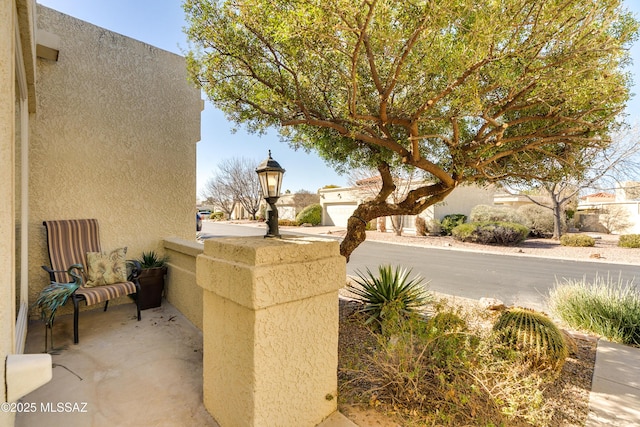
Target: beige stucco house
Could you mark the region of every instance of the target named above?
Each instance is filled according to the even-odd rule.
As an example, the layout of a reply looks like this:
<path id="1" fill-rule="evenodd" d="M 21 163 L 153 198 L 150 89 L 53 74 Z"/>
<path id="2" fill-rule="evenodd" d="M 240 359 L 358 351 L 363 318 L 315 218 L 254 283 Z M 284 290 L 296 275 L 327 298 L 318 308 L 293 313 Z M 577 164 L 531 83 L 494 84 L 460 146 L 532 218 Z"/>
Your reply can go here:
<path id="1" fill-rule="evenodd" d="M 615 234 L 640 234 L 640 182 L 630 181 L 618 183 L 614 193 L 608 193 L 602 192 L 586 195 L 580 198 L 577 208 L 577 221 L 581 230 L 586 231 L 603 232 Z"/>
<path id="2" fill-rule="evenodd" d="M 346 227 L 348 219 L 353 213 L 357 206 L 371 196 L 371 189 L 357 185 L 352 187 L 324 188 L 319 190 L 320 198 L 320 203 L 323 209 L 322 214 L 322 225 L 342 227 Z M 482 204 L 493 204 L 495 188 L 491 186 L 464 185 L 458 187 L 443 201 L 429 207 L 419 215 L 428 220 L 435 219 L 439 221 L 445 216 L 451 214 L 463 214 L 469 216 L 473 207 Z M 415 216 L 405 216 L 402 221 L 404 229 L 412 230 L 415 226 Z M 387 217 L 386 229 L 391 230 L 392 225 Z"/>
<path id="3" fill-rule="evenodd" d="M 5 362 L 8 355 L 23 353 L 29 306 L 48 281 L 40 266 L 48 263 L 43 219 L 98 218 L 103 250 L 127 245 L 129 258 L 150 250 L 163 251 L 163 239 L 169 236 L 193 240 L 195 236 L 194 209 L 196 186 L 196 143 L 200 138 L 200 116 L 203 106 L 199 90 L 188 83 L 184 58 L 36 4 L 34 0 L 10 0 L 0 2 L 0 345 L 2 396 L 6 403 L 8 390 Z M 13 414 L 0 412 L 0 426 L 13 425 Z"/>

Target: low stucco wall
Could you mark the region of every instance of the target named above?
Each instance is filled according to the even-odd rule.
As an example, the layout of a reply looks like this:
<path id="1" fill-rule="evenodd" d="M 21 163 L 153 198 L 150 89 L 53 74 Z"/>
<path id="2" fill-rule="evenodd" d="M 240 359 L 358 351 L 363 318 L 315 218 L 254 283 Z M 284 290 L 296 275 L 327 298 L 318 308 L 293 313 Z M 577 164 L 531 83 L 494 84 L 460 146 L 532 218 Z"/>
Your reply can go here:
<path id="1" fill-rule="evenodd" d="M 175 307 L 197 327 L 202 331 L 203 313 L 203 289 L 196 284 L 196 257 L 203 253 L 204 244 L 177 238 L 169 238 L 164 240 L 164 246 L 165 252 L 169 257 L 169 266 L 165 284 L 165 296 L 168 302 Z"/>
<path id="2" fill-rule="evenodd" d="M 316 426 L 337 409 L 337 357 L 339 323 L 338 291 L 344 284 L 346 264 L 339 251 L 339 241 L 308 236 L 285 236 L 281 239 L 265 239 L 261 237 L 226 238 L 206 240 L 203 254 L 197 258 L 197 283 L 203 288 L 204 306 L 203 349 L 203 392 L 205 406 L 221 426 Z"/>
<path id="3" fill-rule="evenodd" d="M 34 301 L 48 279 L 39 266 L 48 263 L 45 231 L 41 221 L 56 219 L 97 218 L 100 225 L 101 247 L 106 251 L 127 245 L 127 258 L 138 258 L 143 251 L 163 252 L 163 240 L 167 235 L 195 241 L 196 160 L 196 143 L 200 138 L 200 114 L 202 109 L 201 92 L 187 81 L 185 58 L 38 5 L 37 27 L 60 38 L 59 61 L 37 59 L 37 115 L 31 124 L 29 194 L 29 246 L 30 302 Z"/>

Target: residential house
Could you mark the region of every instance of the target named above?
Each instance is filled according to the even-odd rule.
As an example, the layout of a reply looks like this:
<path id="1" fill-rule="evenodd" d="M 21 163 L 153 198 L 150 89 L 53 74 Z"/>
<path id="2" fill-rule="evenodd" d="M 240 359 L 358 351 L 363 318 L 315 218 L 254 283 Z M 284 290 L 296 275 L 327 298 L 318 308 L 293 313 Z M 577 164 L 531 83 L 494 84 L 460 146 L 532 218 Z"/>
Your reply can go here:
<path id="1" fill-rule="evenodd" d="M 188 82 L 184 58 L 36 4 L 34 0 L 9 0 L 1 3 L 0 11 L 0 356 L 3 361 L 0 380 L 5 385 L 5 357 L 23 352 L 29 307 L 49 280 L 39 266 L 48 264 L 45 231 L 41 221 L 53 219 L 98 218 L 103 249 L 128 246 L 128 257 L 136 257 L 144 250 L 163 250 L 163 239 L 168 236 L 194 240 L 195 234 L 193 209 L 196 187 L 196 143 L 200 138 L 200 114 L 203 108 L 200 91 Z M 13 414 L 0 412 L 0 426 L 13 425 Z M 7 399 L 6 385 L 0 393 Z"/>
<path id="2" fill-rule="evenodd" d="M 616 234 L 640 234 L 640 182 L 630 181 L 618 183 L 614 193 L 599 192 L 581 197 L 577 207 L 577 222 L 581 230 L 585 231 L 602 232 Z"/>
<path id="3" fill-rule="evenodd" d="M 356 182 L 356 186 L 335 188 L 319 189 L 320 203 L 323 209 L 322 225 L 346 227 L 349 218 L 358 206 L 372 196 L 371 189 L 371 179 Z M 446 199 L 427 208 L 420 216 L 424 217 L 427 221 L 435 219 L 439 221 L 445 216 L 451 214 L 462 214 L 469 216 L 473 207 L 480 204 L 492 205 L 495 188 L 491 186 L 463 185 L 454 189 Z M 402 221 L 404 229 L 415 229 L 415 216 L 404 216 Z M 391 219 L 387 219 L 386 230 L 392 230 Z M 374 182 L 378 178 L 372 178 Z"/>

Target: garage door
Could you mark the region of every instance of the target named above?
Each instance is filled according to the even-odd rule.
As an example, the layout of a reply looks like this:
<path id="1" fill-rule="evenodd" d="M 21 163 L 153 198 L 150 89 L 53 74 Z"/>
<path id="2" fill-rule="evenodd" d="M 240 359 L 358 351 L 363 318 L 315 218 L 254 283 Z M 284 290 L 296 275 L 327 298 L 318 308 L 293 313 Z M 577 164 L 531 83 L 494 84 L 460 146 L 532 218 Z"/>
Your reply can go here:
<path id="1" fill-rule="evenodd" d="M 348 219 L 353 213 L 357 206 L 355 203 L 352 204 L 326 205 L 325 210 L 325 216 L 323 219 L 323 225 L 329 225 L 341 227 L 346 227 Z"/>

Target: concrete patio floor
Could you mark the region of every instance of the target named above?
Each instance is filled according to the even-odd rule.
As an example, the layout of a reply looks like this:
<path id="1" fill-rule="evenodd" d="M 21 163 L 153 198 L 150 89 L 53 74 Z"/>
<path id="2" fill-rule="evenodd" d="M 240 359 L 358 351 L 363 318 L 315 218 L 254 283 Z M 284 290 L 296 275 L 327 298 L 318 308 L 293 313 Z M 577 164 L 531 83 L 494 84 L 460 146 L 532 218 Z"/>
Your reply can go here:
<path id="1" fill-rule="evenodd" d="M 73 318 L 71 314 L 56 317 L 54 328 L 53 374 L 51 381 L 19 400 L 28 407 L 35 408 L 34 412 L 16 414 L 15 427 L 111 427 L 116 426 L 219 427 L 204 407 L 202 391 L 203 343 L 202 333 L 173 306 L 164 300 L 161 307 L 142 311 L 142 321 L 136 321 L 135 305 L 127 304 L 110 307 L 107 312 L 97 309 L 80 313 L 79 345 L 73 345 Z M 29 327 L 25 353 L 42 353 L 45 349 L 45 327 L 41 321 L 31 321 Z M 358 427 L 339 412 L 335 412 L 317 427 Z"/>
<path id="2" fill-rule="evenodd" d="M 17 414 L 15 426 L 19 427 L 60 426 L 68 427 L 137 426 L 218 426 L 202 404 L 202 333 L 171 305 L 163 301 L 162 307 L 143 311 L 141 322 L 136 321 L 134 304 L 127 304 L 110 307 L 106 313 L 99 309 L 80 313 L 79 345 L 73 345 L 73 315 L 57 316 L 54 327 L 54 345 L 62 348 L 53 355 L 53 380 L 21 399 L 22 403 L 35 403 L 36 412 Z M 25 353 L 39 353 L 44 351 L 44 326 L 42 322 L 30 322 Z M 62 412 L 56 412 L 59 403 L 63 403 Z M 74 412 L 63 412 L 68 408 Z"/>

